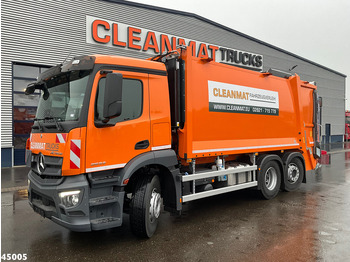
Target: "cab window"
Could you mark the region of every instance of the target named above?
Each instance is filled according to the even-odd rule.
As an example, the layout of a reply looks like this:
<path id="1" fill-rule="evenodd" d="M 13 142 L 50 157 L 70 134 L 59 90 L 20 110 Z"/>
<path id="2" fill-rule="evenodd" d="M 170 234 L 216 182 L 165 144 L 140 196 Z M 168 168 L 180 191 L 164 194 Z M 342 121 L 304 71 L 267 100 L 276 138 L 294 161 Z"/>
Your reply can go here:
<path id="1" fill-rule="evenodd" d="M 142 82 L 136 79 L 123 79 L 122 94 L 122 110 L 121 115 L 115 118 L 111 119 L 108 123 L 115 124 L 115 123 L 129 120 L 135 119 L 141 116 L 142 112 L 143 91 Z M 103 115 L 103 107 L 106 78 L 101 78 L 98 85 L 98 89 L 96 98 L 95 113 L 95 120 L 103 120 L 102 113 Z"/>

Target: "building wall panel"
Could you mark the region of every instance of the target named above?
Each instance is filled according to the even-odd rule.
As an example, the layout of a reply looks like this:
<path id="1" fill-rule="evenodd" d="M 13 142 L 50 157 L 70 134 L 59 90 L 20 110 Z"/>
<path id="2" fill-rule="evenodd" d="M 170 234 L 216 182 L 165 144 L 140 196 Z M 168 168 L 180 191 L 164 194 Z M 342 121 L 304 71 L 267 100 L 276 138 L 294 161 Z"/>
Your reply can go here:
<path id="1" fill-rule="evenodd" d="M 52 66 L 62 62 L 66 57 L 70 59 L 74 56 L 97 53 L 105 54 L 131 56 L 145 59 L 148 55 L 124 49 L 108 47 L 86 43 L 85 26 L 86 15 L 97 17 L 182 37 L 222 46 L 234 48 L 264 55 L 264 69 L 273 68 L 287 70 L 293 66 L 298 65 L 293 72 L 300 74 L 303 80 L 318 82 L 320 96 L 324 96 L 323 123 L 332 123 L 332 134 L 341 136 L 344 132 L 345 90 L 345 80 L 343 76 L 299 58 L 243 36 L 195 17 L 160 11 L 107 1 L 97 0 L 62 1 L 53 0 L 39 1 L 29 1 L 7 0 L 2 2 L 1 27 L 2 31 L 1 42 L 2 51 L 1 76 L 1 103 L 2 117 L 1 144 L 2 148 L 12 148 L 12 62 L 20 62 Z"/>

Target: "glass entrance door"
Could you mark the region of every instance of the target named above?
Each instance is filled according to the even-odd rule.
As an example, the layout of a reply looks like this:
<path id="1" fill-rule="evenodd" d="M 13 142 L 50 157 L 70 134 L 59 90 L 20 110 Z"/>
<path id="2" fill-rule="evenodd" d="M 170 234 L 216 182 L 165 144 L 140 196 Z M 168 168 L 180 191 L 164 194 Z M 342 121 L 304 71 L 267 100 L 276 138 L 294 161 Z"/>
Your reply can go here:
<path id="1" fill-rule="evenodd" d="M 14 156 L 14 165 L 16 166 L 25 164 L 25 151 L 26 141 L 29 137 L 34 120 L 39 99 L 40 95 L 40 91 L 36 91 L 33 95 L 28 96 L 24 94 L 25 89 L 29 83 L 35 82 L 39 74 L 46 70 L 49 67 L 43 66 L 28 65 L 15 63 L 13 65 L 13 134 Z"/>

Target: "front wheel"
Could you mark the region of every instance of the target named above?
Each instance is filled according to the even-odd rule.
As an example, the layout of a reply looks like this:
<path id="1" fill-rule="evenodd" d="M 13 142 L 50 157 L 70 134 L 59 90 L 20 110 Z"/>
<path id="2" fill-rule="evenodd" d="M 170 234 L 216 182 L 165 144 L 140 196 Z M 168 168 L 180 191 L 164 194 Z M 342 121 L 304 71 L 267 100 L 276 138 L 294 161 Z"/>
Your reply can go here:
<path id="1" fill-rule="evenodd" d="M 259 172 L 259 175 L 258 180 L 261 196 L 266 199 L 271 199 L 275 197 L 278 193 L 280 188 L 281 182 L 281 173 L 280 168 L 277 162 L 275 161 L 269 161 L 265 163 L 264 163 Z"/>
<path id="2" fill-rule="evenodd" d="M 140 179 L 136 185 L 131 202 L 130 215 L 130 223 L 132 232 L 136 235 L 140 237 L 150 238 L 154 233 L 156 231 L 161 210 L 162 203 L 161 198 L 161 191 L 159 177 L 156 175 L 146 175 Z"/>

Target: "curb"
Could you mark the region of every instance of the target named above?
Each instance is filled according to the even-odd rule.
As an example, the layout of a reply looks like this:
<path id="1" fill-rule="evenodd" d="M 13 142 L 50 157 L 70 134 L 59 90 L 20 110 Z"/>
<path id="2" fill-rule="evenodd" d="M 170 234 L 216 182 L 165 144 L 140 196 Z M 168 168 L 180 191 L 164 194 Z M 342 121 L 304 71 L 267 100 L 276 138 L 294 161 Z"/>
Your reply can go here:
<path id="1" fill-rule="evenodd" d="M 347 150 L 343 150 L 333 151 L 327 152 L 327 154 L 334 154 L 346 152 L 350 152 L 350 149 L 345 149 Z"/>
<path id="2" fill-rule="evenodd" d="M 3 188 L 1 189 L 1 193 L 15 191 L 28 189 L 28 186 L 19 186 L 17 187 Z"/>

